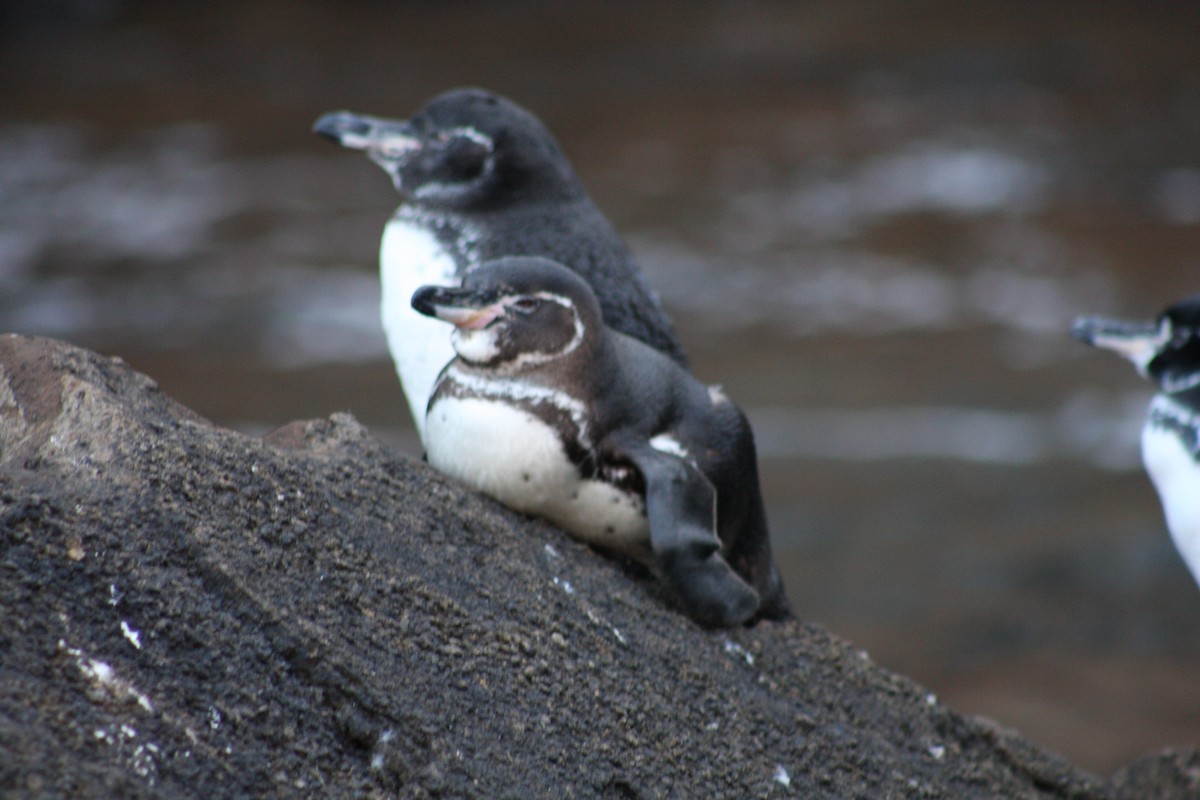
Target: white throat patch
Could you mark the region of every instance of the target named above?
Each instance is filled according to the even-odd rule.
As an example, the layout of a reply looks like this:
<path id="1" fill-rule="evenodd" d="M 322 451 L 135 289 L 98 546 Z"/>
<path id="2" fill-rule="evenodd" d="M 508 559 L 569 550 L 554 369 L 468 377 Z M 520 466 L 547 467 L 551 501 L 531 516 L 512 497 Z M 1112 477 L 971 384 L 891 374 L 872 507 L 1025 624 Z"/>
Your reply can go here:
<path id="1" fill-rule="evenodd" d="M 478 364 L 488 363 L 500 355 L 500 350 L 497 341 L 497 330 L 493 328 L 486 328 L 474 330 L 456 327 L 450 334 L 450 338 L 453 348 L 458 355 L 468 362 Z"/>

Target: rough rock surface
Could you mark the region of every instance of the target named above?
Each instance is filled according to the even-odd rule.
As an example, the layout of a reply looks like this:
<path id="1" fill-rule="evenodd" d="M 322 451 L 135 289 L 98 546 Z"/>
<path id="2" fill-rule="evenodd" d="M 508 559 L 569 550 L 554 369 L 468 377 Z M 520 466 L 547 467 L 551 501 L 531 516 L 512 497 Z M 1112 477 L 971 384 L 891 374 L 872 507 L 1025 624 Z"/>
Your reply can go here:
<path id="1" fill-rule="evenodd" d="M 1200 782 L 1197 754 L 1166 754 L 1139 762 L 1106 784 L 986 721 L 964 717 L 817 626 L 796 622 L 725 632 L 703 631 L 666 605 L 654 582 L 570 540 L 549 526 L 511 513 L 414 461 L 392 455 L 348 415 L 289 425 L 260 441 L 214 426 L 166 397 L 152 381 L 119 362 L 49 340 L 4 335 L 0 344 L 0 797 L 442 797 L 1169 798 L 1195 796 Z"/>

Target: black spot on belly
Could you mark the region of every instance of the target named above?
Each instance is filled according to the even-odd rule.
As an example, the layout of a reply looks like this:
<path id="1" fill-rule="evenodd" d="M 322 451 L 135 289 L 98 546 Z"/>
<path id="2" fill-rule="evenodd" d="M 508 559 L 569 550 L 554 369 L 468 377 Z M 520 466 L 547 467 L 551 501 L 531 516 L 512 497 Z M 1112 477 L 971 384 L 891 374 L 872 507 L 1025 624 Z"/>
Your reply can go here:
<path id="1" fill-rule="evenodd" d="M 607 525 L 605 529 L 606 533 L 611 535 L 611 534 L 615 533 L 615 528 L 611 525 Z"/>
<path id="2" fill-rule="evenodd" d="M 523 472 L 522 474 L 522 478 L 524 482 L 530 482 L 531 478 L 530 474 L 527 472 Z"/>

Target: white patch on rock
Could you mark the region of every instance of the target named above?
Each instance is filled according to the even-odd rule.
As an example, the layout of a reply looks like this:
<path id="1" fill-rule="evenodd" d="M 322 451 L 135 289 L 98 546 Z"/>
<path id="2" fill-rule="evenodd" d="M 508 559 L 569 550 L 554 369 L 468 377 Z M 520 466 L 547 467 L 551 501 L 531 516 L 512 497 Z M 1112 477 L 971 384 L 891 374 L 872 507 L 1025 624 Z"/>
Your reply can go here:
<path id="1" fill-rule="evenodd" d="M 140 641 L 140 632 L 132 628 L 127 621 L 121 620 L 120 626 L 123 636 L 138 650 L 142 650 L 142 645 Z"/>
<path id="2" fill-rule="evenodd" d="M 620 644 L 625 645 L 629 644 L 627 638 L 623 635 L 619 629 L 599 617 L 589 608 L 585 608 L 585 613 L 589 620 L 595 624 L 600 626 L 607 627 L 613 634 Z"/>
<path id="3" fill-rule="evenodd" d="M 108 663 L 85 656 L 80 649 L 68 647 L 63 639 L 58 641 L 59 648 L 75 658 L 77 667 L 91 685 L 88 694 L 93 701 L 133 702 L 148 712 L 154 712 L 154 707 L 149 697 L 137 690 L 133 685 L 116 674 L 115 670 Z"/>
<path id="4" fill-rule="evenodd" d="M 727 638 L 723 638 L 723 643 L 724 651 L 728 654 L 737 656 L 743 659 L 747 665 L 753 666 L 755 662 L 754 656 L 739 644 Z"/>

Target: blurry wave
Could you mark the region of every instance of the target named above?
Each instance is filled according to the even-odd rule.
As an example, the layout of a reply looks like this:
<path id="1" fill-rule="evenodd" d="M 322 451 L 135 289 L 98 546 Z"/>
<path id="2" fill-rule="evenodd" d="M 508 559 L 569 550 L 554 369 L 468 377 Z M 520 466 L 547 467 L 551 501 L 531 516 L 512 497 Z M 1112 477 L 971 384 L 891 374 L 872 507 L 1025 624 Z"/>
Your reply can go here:
<path id="1" fill-rule="evenodd" d="M 897 459 L 941 459 L 1004 465 L 1024 465 L 1056 459 L 1077 459 L 1106 470 L 1125 471 L 1140 468 L 1138 441 L 1148 402 L 1148 394 L 1110 395 L 1084 391 L 1070 398 L 1058 410 L 1046 413 L 1002 411 L 977 408 L 938 406 L 892 407 L 861 409 L 822 409 L 795 407 L 750 407 L 745 410 L 754 427 L 761 459 L 822 459 L 856 461 L 873 461 Z"/>

